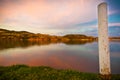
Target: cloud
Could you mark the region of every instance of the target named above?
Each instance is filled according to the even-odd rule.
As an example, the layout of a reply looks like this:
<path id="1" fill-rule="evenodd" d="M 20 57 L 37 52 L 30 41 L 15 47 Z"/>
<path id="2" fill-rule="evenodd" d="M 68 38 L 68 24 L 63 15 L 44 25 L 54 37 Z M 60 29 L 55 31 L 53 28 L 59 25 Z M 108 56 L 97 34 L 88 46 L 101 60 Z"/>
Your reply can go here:
<path id="1" fill-rule="evenodd" d="M 97 19 L 97 5 L 102 2 L 104 1 L 102 0 L 2 0 L 0 1 L 2 6 L 0 6 L 1 12 L 1 18 L 0 23 L 2 24 L 12 26 L 10 27 L 5 27 L 3 28 L 18 30 L 25 30 L 27 29 L 28 31 L 35 32 L 51 33 L 63 32 L 68 30 L 68 32 L 75 28 L 75 29 L 74 33 L 77 29 L 76 25 L 78 24 L 78 27 L 82 28 L 82 26 L 89 25 L 90 23 L 90 26 L 95 23 L 91 21 L 93 21 Z M 83 28 L 86 29 L 87 31 L 87 28 Z"/>
<path id="2" fill-rule="evenodd" d="M 119 26 L 120 28 L 120 22 L 118 23 L 109 23 L 108 27 L 109 26 L 111 27 L 114 26 Z"/>

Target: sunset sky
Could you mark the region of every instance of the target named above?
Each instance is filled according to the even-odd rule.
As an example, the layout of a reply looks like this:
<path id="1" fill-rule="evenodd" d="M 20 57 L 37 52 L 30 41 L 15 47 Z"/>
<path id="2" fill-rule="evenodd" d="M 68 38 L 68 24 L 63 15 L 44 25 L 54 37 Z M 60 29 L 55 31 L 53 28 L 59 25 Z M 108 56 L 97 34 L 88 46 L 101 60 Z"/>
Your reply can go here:
<path id="1" fill-rule="evenodd" d="M 12 30 L 21 31 L 27 31 L 37 33 L 41 33 L 55 35 L 75 34 L 83 34 L 97 36 L 97 5 L 102 2 L 107 2 L 108 4 L 109 12 L 108 10 L 109 26 L 109 32 L 110 36 L 120 36 L 120 0 L 0 0 L 0 28 Z"/>

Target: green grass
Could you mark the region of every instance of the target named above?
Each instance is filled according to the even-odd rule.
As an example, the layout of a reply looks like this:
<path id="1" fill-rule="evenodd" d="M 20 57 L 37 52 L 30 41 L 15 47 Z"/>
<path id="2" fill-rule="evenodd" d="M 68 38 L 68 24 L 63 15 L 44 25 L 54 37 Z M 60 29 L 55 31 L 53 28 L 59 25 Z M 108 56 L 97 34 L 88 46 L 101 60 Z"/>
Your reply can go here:
<path id="1" fill-rule="evenodd" d="M 14 65 L 12 66 L 5 67 L 1 66 L 0 69 L 0 80 L 102 80 L 98 74 L 90 73 L 84 73 L 71 70 L 61 70 L 55 69 L 48 67 L 43 66 L 37 67 L 31 67 L 24 65 Z M 112 75 L 111 78 L 111 80 L 120 80 L 120 75 Z"/>

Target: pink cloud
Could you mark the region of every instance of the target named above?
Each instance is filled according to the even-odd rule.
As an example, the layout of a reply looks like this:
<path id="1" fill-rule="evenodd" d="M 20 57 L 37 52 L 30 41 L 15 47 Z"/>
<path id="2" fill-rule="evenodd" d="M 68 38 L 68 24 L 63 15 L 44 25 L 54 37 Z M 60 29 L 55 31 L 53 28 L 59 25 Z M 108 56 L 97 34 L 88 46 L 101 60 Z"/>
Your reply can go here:
<path id="1" fill-rule="evenodd" d="M 80 23 L 83 23 L 91 21 L 97 18 L 97 5 L 102 2 L 104 1 L 102 0 L 68 0 L 19 0 L 15 2 L 12 0 L 4 0 L 7 2 L 5 3 L 4 1 L 4 5 L 0 8 L 2 11 L 1 13 L 2 17 L 0 23 L 3 24 L 10 25 L 15 27 L 14 29 L 24 30 L 26 28 L 17 26 L 29 26 L 28 31 L 30 30 L 30 31 L 34 28 L 43 30 L 41 31 L 43 32 L 47 32 L 44 30 L 48 30 L 48 34 L 49 32 L 48 28 L 49 29 L 59 29 L 69 28 L 69 26 Z M 34 32 L 40 32 L 34 29 L 33 33 Z M 8 27 L 7 27 L 8 29 L 10 28 Z"/>

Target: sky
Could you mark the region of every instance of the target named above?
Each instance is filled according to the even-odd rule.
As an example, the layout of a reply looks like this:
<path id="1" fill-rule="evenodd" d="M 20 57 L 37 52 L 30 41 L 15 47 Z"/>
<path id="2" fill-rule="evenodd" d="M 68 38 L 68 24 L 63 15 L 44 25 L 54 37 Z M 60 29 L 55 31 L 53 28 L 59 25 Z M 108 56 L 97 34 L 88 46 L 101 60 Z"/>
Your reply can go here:
<path id="1" fill-rule="evenodd" d="M 0 0 L 0 28 L 11 30 L 20 31 L 27 31 L 35 33 L 40 33 L 54 35 L 76 34 L 82 34 L 94 36 L 97 36 L 98 30 L 98 20 L 97 11 L 98 13 L 97 7 L 99 3 L 106 2 L 108 5 L 108 9 L 109 35 L 112 36 L 120 36 L 120 0 Z"/>

